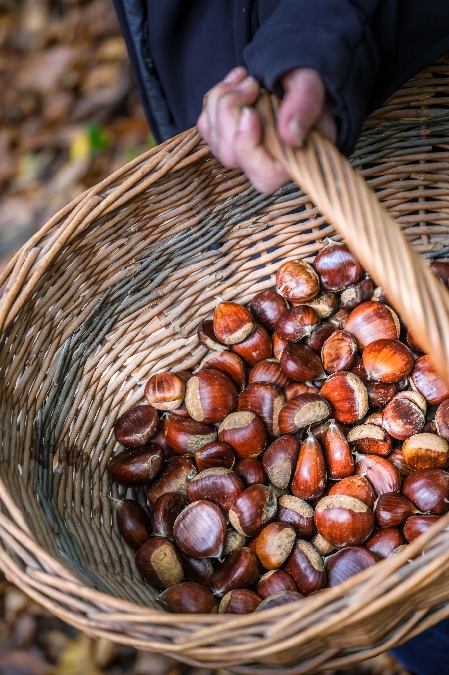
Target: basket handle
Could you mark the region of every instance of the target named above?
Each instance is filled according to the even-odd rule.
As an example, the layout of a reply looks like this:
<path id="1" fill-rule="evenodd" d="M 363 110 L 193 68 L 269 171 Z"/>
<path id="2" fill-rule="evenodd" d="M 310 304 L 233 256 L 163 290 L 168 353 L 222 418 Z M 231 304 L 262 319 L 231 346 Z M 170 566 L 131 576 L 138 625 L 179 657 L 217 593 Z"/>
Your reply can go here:
<path id="1" fill-rule="evenodd" d="M 399 226 L 380 203 L 361 175 L 355 172 L 348 161 L 331 142 L 315 131 L 310 132 L 302 148 L 294 149 L 284 144 L 277 135 L 275 123 L 279 99 L 265 91 L 257 105 L 264 124 L 266 149 L 284 168 L 291 178 L 311 199 L 330 223 L 334 225 L 377 284 L 384 288 L 392 304 L 425 351 L 431 356 L 435 369 L 449 387 L 449 292 L 431 271 L 422 258 L 409 245 Z"/>

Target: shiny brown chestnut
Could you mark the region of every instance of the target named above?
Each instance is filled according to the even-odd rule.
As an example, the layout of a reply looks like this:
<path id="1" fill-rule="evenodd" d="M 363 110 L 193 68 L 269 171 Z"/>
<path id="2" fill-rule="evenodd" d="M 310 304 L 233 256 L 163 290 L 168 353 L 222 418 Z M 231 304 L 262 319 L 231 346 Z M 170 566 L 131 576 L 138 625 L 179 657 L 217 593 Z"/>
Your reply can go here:
<path id="1" fill-rule="evenodd" d="M 287 590 L 272 595 L 264 599 L 260 604 L 255 611 L 257 612 L 270 609 L 293 602 L 294 602 L 303 598 L 303 595 L 298 592 Z"/>
<path id="2" fill-rule="evenodd" d="M 389 383 L 391 384 L 370 381 L 366 381 L 365 384 L 368 394 L 368 400 L 370 407 L 383 407 L 387 405 L 398 392 L 398 385 L 395 383 Z"/>
<path id="3" fill-rule="evenodd" d="M 401 477 L 396 467 L 385 458 L 377 455 L 356 454 L 356 464 L 355 471 L 356 475 L 366 477 L 373 488 L 376 495 L 379 496 L 386 492 L 396 492 L 400 490 L 401 484 Z"/>
<path id="4" fill-rule="evenodd" d="M 341 431 L 336 422 L 332 419 L 326 427 L 323 436 L 322 445 L 329 478 L 335 480 L 343 479 L 351 475 L 354 470 L 354 462 L 349 444 L 345 436 Z"/>
<path id="5" fill-rule="evenodd" d="M 411 474 L 413 470 L 405 461 L 403 453 L 402 446 L 395 448 L 389 456 L 388 461 L 395 466 L 402 478 L 404 478 Z"/>
<path id="6" fill-rule="evenodd" d="M 245 546 L 246 544 L 246 537 L 232 528 L 228 528 L 227 532 L 224 546 L 223 551 L 223 555 L 226 556 L 230 553 Z"/>
<path id="7" fill-rule="evenodd" d="M 176 544 L 188 556 L 195 558 L 220 558 L 222 553 L 226 534 L 226 522 L 221 510 L 216 504 L 206 500 L 200 500 L 190 504 L 179 514 L 174 523 L 173 532 Z"/>
<path id="8" fill-rule="evenodd" d="M 267 429 L 270 436 L 281 436 L 278 423 L 279 413 L 285 402 L 285 396 L 281 391 L 272 385 L 260 383 L 255 383 L 248 386 L 241 394 L 238 402 L 237 411 L 248 411 L 253 413 L 262 419 Z"/>
<path id="9" fill-rule="evenodd" d="M 417 509 L 423 513 L 430 513 L 436 515 L 442 515 L 449 511 L 449 473 L 442 469 L 425 469 L 416 471 L 406 478 L 402 487 L 402 494 L 410 500 L 415 505 Z"/>
<path id="10" fill-rule="evenodd" d="M 299 592 L 305 596 L 309 595 L 313 592 L 325 587 L 326 583 L 326 573 L 323 558 L 310 542 L 298 539 L 295 543 L 292 551 L 283 569 L 293 578 Z"/>
<path id="11" fill-rule="evenodd" d="M 199 325 L 197 331 L 199 342 L 208 349 L 213 350 L 218 352 L 222 352 L 228 350 L 229 348 L 227 345 L 223 344 L 219 341 L 215 335 L 213 328 L 213 320 L 205 319 Z"/>
<path id="12" fill-rule="evenodd" d="M 200 370 L 217 370 L 223 373 L 233 381 L 239 391 L 243 390 L 246 385 L 246 368 L 244 362 L 238 355 L 231 351 L 224 352 L 213 352 L 205 356 L 199 365 L 196 372 Z"/>
<path id="13" fill-rule="evenodd" d="M 411 384 L 426 400 L 430 404 L 439 404 L 444 400 L 449 398 L 449 390 L 443 380 L 439 377 L 434 368 L 429 356 L 425 355 L 416 359 L 410 379 Z"/>
<path id="14" fill-rule="evenodd" d="M 400 381 L 407 377 L 411 373 L 414 363 L 413 355 L 409 348 L 405 345 L 397 340 L 387 339 L 378 339 L 368 344 L 364 349 L 362 355 L 363 364 L 369 379 L 376 381 L 387 383 L 395 383 Z"/>
<path id="15" fill-rule="evenodd" d="M 371 424 L 382 427 L 383 415 L 383 411 L 381 410 L 377 410 L 369 415 L 366 419 L 366 424 Z"/>
<path id="16" fill-rule="evenodd" d="M 274 332 L 272 336 L 272 349 L 274 358 L 279 359 L 281 356 L 284 349 L 289 343 L 285 341 L 281 340 L 281 338 Z"/>
<path id="17" fill-rule="evenodd" d="M 171 372 L 161 372 L 150 377 L 145 386 L 145 396 L 149 404 L 157 410 L 168 411 L 178 408 L 183 402 L 186 388 L 185 381 L 175 373 Z"/>
<path id="18" fill-rule="evenodd" d="M 377 523 L 382 528 L 387 528 L 400 526 L 406 521 L 408 517 L 417 513 L 417 510 L 410 500 L 398 493 L 385 493 L 379 496 L 375 503 L 374 512 Z"/>
<path id="19" fill-rule="evenodd" d="M 442 281 L 444 285 L 448 286 L 449 276 L 449 264 L 442 261 L 430 261 L 429 266 L 436 276 Z"/>
<path id="20" fill-rule="evenodd" d="M 320 318 L 318 314 L 313 308 L 308 305 L 300 305 L 284 311 L 280 316 L 276 324 L 276 333 L 282 340 L 290 342 L 297 342 L 312 333 L 314 327 L 320 322 Z"/>
<path id="21" fill-rule="evenodd" d="M 188 455 L 192 455 L 205 446 L 217 440 L 217 431 L 213 426 L 207 425 L 192 419 L 183 419 L 170 415 L 165 419 L 164 426 L 165 438 L 167 443 L 177 454 Z"/>
<path id="22" fill-rule="evenodd" d="M 154 587 L 159 590 L 163 590 L 181 582 L 184 578 L 184 574 L 180 558 L 174 546 L 169 540 L 164 537 L 153 537 L 146 542 L 137 550 L 135 558 L 136 567 L 145 579 Z"/>
<path id="23" fill-rule="evenodd" d="M 411 516 L 408 518 L 403 527 L 403 534 L 408 543 L 412 543 L 417 537 L 435 524 L 439 520 L 440 516 L 436 515 L 428 515 L 421 514 Z"/>
<path id="24" fill-rule="evenodd" d="M 313 265 L 318 273 L 323 288 L 334 291 L 340 291 L 354 284 L 360 279 L 364 272 L 360 263 L 351 252 L 346 244 L 329 239 L 327 243 L 319 252 L 314 260 Z"/>
<path id="25" fill-rule="evenodd" d="M 435 420 L 427 420 L 422 430 L 423 433 L 438 434 L 437 426 Z"/>
<path id="26" fill-rule="evenodd" d="M 449 398 L 440 404 L 437 409 L 435 415 L 435 424 L 437 433 L 443 438 L 449 442 Z"/>
<path id="27" fill-rule="evenodd" d="M 340 371 L 346 371 L 351 369 L 355 362 L 357 353 L 357 345 L 353 336 L 345 330 L 335 330 L 324 343 L 321 352 L 321 358 L 325 371 L 330 374 Z"/>
<path id="28" fill-rule="evenodd" d="M 365 477 L 352 475 L 339 481 L 333 485 L 329 491 L 328 496 L 340 494 L 355 498 L 366 504 L 368 508 L 373 509 L 375 500 L 375 496 L 372 488 L 369 482 Z"/>
<path id="29" fill-rule="evenodd" d="M 301 260 L 293 260 L 281 264 L 276 273 L 276 291 L 283 297 L 290 301 L 307 302 L 316 296 L 320 290 L 320 280 L 313 266 Z"/>
<path id="30" fill-rule="evenodd" d="M 324 398 L 328 400 L 332 408 L 334 418 L 338 421 L 345 423 L 353 423 L 362 419 L 368 411 L 368 396 L 366 387 L 360 378 L 356 375 L 350 372 L 344 371 L 333 373 L 326 381 L 320 391 L 320 395 Z"/>
<path id="31" fill-rule="evenodd" d="M 413 401 L 408 398 L 403 397 L 400 392 L 387 405 L 384 410 L 382 425 L 389 435 L 398 440 L 404 440 L 409 437 L 420 432 L 425 423 L 425 416 L 421 408 Z"/>
<path id="32" fill-rule="evenodd" d="M 372 280 L 368 277 L 367 277 L 354 284 L 344 289 L 340 294 L 340 306 L 345 309 L 351 310 L 363 302 L 370 300 L 373 293 L 374 287 Z"/>
<path id="33" fill-rule="evenodd" d="M 321 356 L 321 351 L 325 343 L 328 339 L 337 329 L 329 322 L 322 322 L 316 326 L 311 333 L 305 340 L 305 344 L 316 352 Z"/>
<path id="34" fill-rule="evenodd" d="M 222 563 L 220 561 L 214 571 L 211 581 L 211 590 L 215 596 L 222 597 L 232 590 L 239 588 L 245 588 L 252 587 L 257 581 L 259 574 L 259 566 L 258 559 L 255 553 L 247 547 L 243 547 L 227 555 Z"/>
<path id="35" fill-rule="evenodd" d="M 195 454 L 195 460 L 198 470 L 202 471 L 206 469 L 217 467 L 232 469 L 235 463 L 235 455 L 231 446 L 226 443 L 219 441 L 213 441 L 200 448 Z"/>
<path id="36" fill-rule="evenodd" d="M 349 317 L 350 311 L 344 308 L 340 308 L 336 313 L 329 318 L 329 323 L 337 330 L 342 330 L 345 328 L 347 321 Z"/>
<path id="37" fill-rule="evenodd" d="M 316 531 L 314 520 L 314 510 L 306 501 L 300 498 L 287 494 L 278 498 L 278 510 L 276 516 L 277 521 L 291 526 L 295 531 L 298 537 L 302 539 L 309 540 L 312 538 Z"/>
<path id="38" fill-rule="evenodd" d="M 311 542 L 316 549 L 319 553 L 323 557 L 327 556 L 336 550 L 334 546 L 329 542 L 319 533 L 318 533 L 312 538 Z"/>
<path id="39" fill-rule="evenodd" d="M 231 350 L 239 355 L 245 362 L 248 366 L 254 366 L 261 361 L 271 358 L 273 349 L 270 336 L 264 327 L 256 323 L 256 329 L 243 341 L 237 344 L 231 345 Z"/>
<path id="40" fill-rule="evenodd" d="M 227 415 L 235 409 L 238 399 L 238 394 L 234 382 L 226 375 L 220 371 L 211 369 L 200 371 L 189 379 L 186 386 L 185 400 L 185 404 L 189 413 L 194 420 L 207 424 L 218 423 L 222 422 Z"/>
<path id="41" fill-rule="evenodd" d="M 362 547 L 356 546 L 350 546 L 339 551 L 329 556 L 326 561 L 326 569 L 328 580 L 328 586 L 333 587 L 345 581 L 351 577 L 363 571 L 378 562 L 380 558 L 372 551 Z"/>
<path id="42" fill-rule="evenodd" d="M 190 502 L 197 502 L 204 499 L 218 505 L 226 514 L 234 503 L 238 496 L 244 489 L 243 483 L 233 470 L 218 467 L 204 470 L 196 475 L 187 485 L 187 496 Z"/>
<path id="43" fill-rule="evenodd" d="M 416 470 L 418 469 L 445 468 L 449 467 L 449 444 L 445 439 L 435 434 L 429 433 L 420 433 L 412 436 L 405 440 L 402 448 L 404 459 L 409 466 Z"/>
<path id="44" fill-rule="evenodd" d="M 245 489 L 238 497 L 229 511 L 229 519 L 231 524 L 237 531 L 246 536 L 253 537 L 257 536 L 267 524 L 273 521 L 275 517 L 277 509 L 277 500 L 271 488 L 263 485 L 256 484 Z"/>
<path id="45" fill-rule="evenodd" d="M 305 393 L 311 393 L 318 394 L 320 389 L 309 383 L 296 382 L 292 382 L 286 386 L 284 390 L 284 393 L 287 401 L 297 396 L 301 395 Z"/>
<path id="46" fill-rule="evenodd" d="M 365 349 L 367 345 L 376 340 L 383 339 L 398 340 L 400 331 L 400 324 L 399 319 L 392 308 L 380 302 L 368 301 L 357 306 L 350 314 L 345 326 L 345 330 L 352 334 L 356 340 L 359 348 Z"/>
<path id="47" fill-rule="evenodd" d="M 273 522 L 264 527 L 258 536 L 256 542 L 255 551 L 263 567 L 268 570 L 276 569 L 281 567 L 287 559 L 291 552 L 296 538 L 296 533 L 294 529 L 285 523 L 279 522 Z"/>
<path id="48" fill-rule="evenodd" d="M 222 302 L 216 307 L 213 317 L 213 326 L 214 334 L 220 342 L 226 345 L 232 345 L 241 342 L 251 334 L 255 328 L 255 321 L 249 309 L 235 302 Z"/>
<path id="49" fill-rule="evenodd" d="M 245 487 L 256 484 L 265 484 L 267 480 L 267 476 L 259 459 L 252 457 L 247 457 L 240 460 L 235 466 L 234 470 L 237 475 L 242 481 Z"/>
<path id="50" fill-rule="evenodd" d="M 184 554 L 185 553 L 179 552 L 184 574 L 185 581 L 189 581 L 201 584 L 205 586 L 209 587 L 213 572 L 214 571 L 212 561 L 210 558 L 193 558 Z"/>
<path id="51" fill-rule="evenodd" d="M 285 373 L 295 381 L 304 382 L 315 380 L 324 377 L 324 369 L 319 355 L 303 343 L 293 343 L 286 346 L 282 352 L 280 359 L 281 366 Z"/>
<path id="52" fill-rule="evenodd" d="M 253 412 L 247 411 L 240 411 L 229 414 L 221 423 L 218 430 L 218 436 L 219 440 L 230 445 L 239 458 L 255 456 L 259 455 L 267 447 L 268 441 L 268 437 L 266 428 L 262 419 Z"/>
<path id="53" fill-rule="evenodd" d="M 352 428 L 347 435 L 347 441 L 355 451 L 367 454 L 386 456 L 391 452 L 392 446 L 392 439 L 382 427 L 372 424 L 360 424 Z"/>
<path id="54" fill-rule="evenodd" d="M 413 334 L 409 329 L 406 334 L 405 340 L 414 352 L 418 352 L 418 353 L 423 351 L 420 345 Z"/>
<path id="55" fill-rule="evenodd" d="M 107 470 L 110 477 L 113 481 L 122 486 L 131 487 L 143 486 L 151 482 L 161 471 L 164 465 L 165 457 L 162 448 L 154 443 L 150 442 L 145 446 L 121 452 L 111 458 L 107 465 Z"/>
<path id="56" fill-rule="evenodd" d="M 217 612 L 217 600 L 209 589 L 198 583 L 186 581 L 170 587 L 161 593 L 158 599 L 173 613 L 190 614 L 208 614 Z"/>
<path id="57" fill-rule="evenodd" d="M 382 559 L 386 558 L 395 550 L 400 546 L 406 544 L 406 540 L 402 533 L 402 529 L 398 527 L 388 527 L 379 530 L 375 530 L 365 543 L 364 546 Z"/>
<path id="58" fill-rule="evenodd" d="M 339 297 L 334 293 L 329 291 L 325 291 L 320 293 L 311 300 L 304 304 L 306 304 L 315 310 L 321 319 L 325 319 L 329 317 L 337 311 L 339 307 Z M 298 302 L 293 302 L 293 306 L 297 306 Z"/>
<path id="59" fill-rule="evenodd" d="M 136 448 L 145 445 L 150 441 L 157 431 L 158 417 L 157 413 L 154 408 L 148 405 L 138 405 L 129 409 L 118 418 L 114 426 L 114 433 L 116 441 L 127 448 Z"/>
<path id="60" fill-rule="evenodd" d="M 126 499 L 117 503 L 116 514 L 117 525 L 121 535 L 127 544 L 132 548 L 136 550 L 150 538 L 151 534 L 151 524 L 148 515 L 142 506 L 134 500 Z"/>
<path id="61" fill-rule="evenodd" d="M 299 451 L 299 447 L 298 440 L 293 436 L 282 436 L 274 441 L 266 450 L 262 459 L 262 466 L 266 473 L 271 483 L 277 488 L 284 489 L 288 487 L 295 467 Z"/>
<path id="62" fill-rule="evenodd" d="M 248 589 L 233 589 L 226 594 L 221 600 L 218 611 L 221 614 L 246 614 L 254 612 L 260 604 L 262 600 L 256 593 Z"/>
<path id="63" fill-rule="evenodd" d="M 309 431 L 316 439 L 321 444 L 323 444 L 325 434 L 327 430 L 331 423 L 335 425 L 339 430 L 345 438 L 350 429 L 350 427 L 332 418 L 322 423 L 312 426 Z"/>
<path id="64" fill-rule="evenodd" d="M 279 414 L 279 428 L 282 434 L 296 434 L 299 430 L 311 425 L 319 423 L 327 419 L 331 414 L 331 407 L 327 400 L 316 394 L 311 394 L 305 393 L 291 399 L 284 405 Z"/>
<path id="65" fill-rule="evenodd" d="M 256 587 L 257 593 L 262 599 L 264 599 L 270 596 L 283 591 L 297 591 L 296 585 L 292 577 L 286 572 L 280 569 L 275 569 L 267 572 L 261 577 Z"/>
<path id="66" fill-rule="evenodd" d="M 355 498 L 343 495 L 333 494 L 321 499 L 315 507 L 315 522 L 318 532 L 328 541 L 337 548 L 360 545 L 368 538 L 374 527 L 374 518 L 372 510 L 364 503 Z"/>
<path id="67" fill-rule="evenodd" d="M 186 496 L 186 491 L 187 483 L 197 474 L 197 470 L 192 460 L 186 457 L 179 456 L 171 458 L 167 461 L 161 474 L 156 480 L 145 488 L 146 495 L 150 503 L 153 505 L 160 496 L 168 492 L 178 492 Z"/>
<path id="68" fill-rule="evenodd" d="M 282 312 L 288 309 L 288 305 L 284 297 L 272 290 L 266 290 L 258 293 L 253 297 L 249 304 L 249 308 L 256 321 L 267 329 L 270 330 L 275 330 L 276 322 Z"/>
<path id="69" fill-rule="evenodd" d="M 257 383 L 265 383 L 270 384 L 282 390 L 289 384 L 290 379 L 286 373 L 282 369 L 278 360 L 276 359 L 266 359 L 255 365 L 250 371 L 248 379 L 248 384 Z"/>
<path id="70" fill-rule="evenodd" d="M 173 540 L 173 526 L 177 517 L 186 506 L 188 502 L 182 494 L 175 492 L 169 492 L 159 496 L 153 507 L 151 514 L 151 521 L 153 534 Z"/>
<path id="71" fill-rule="evenodd" d="M 327 476 L 323 453 L 319 442 L 309 433 L 301 445 L 299 454 L 291 486 L 291 491 L 293 495 L 302 499 L 309 500 L 316 499 L 322 495 L 326 486 Z"/>

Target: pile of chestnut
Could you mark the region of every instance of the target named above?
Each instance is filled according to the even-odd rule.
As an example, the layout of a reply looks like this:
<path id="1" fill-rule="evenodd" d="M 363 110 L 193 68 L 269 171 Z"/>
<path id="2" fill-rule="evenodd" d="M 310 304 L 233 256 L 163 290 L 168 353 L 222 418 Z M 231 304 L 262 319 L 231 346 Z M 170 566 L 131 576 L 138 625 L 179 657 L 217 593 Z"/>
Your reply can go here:
<path id="1" fill-rule="evenodd" d="M 198 325 L 199 342 L 210 350 L 194 372 L 162 372 L 152 376 L 144 387 L 148 405 L 136 405 L 115 422 L 115 437 L 124 448 L 108 462 L 110 478 L 126 488 L 144 486 L 147 505 L 125 498 L 117 507 L 117 524 L 124 539 L 135 551 L 135 563 L 142 576 L 161 593 L 158 598 L 170 611 L 185 613 L 248 613 L 290 602 L 334 586 L 405 547 L 449 509 L 449 391 L 419 347 L 419 338 L 406 330 L 381 289 L 376 287 L 346 245 L 330 240 L 311 264 L 298 260 L 283 263 L 276 273 L 276 289 L 257 293 L 247 307 L 231 302 L 219 303 L 212 318 Z M 447 285 L 449 264 L 432 263 L 435 273 Z"/>

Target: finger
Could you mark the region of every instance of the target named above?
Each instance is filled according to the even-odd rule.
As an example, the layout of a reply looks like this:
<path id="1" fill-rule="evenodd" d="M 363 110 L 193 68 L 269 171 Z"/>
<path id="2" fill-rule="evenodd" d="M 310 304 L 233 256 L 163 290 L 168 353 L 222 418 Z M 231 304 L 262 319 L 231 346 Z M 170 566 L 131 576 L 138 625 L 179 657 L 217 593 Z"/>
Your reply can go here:
<path id="1" fill-rule="evenodd" d="M 247 76 L 247 72 L 245 68 L 241 67 L 237 67 L 230 71 L 223 80 L 206 93 L 203 99 L 203 109 L 197 121 L 198 132 L 210 146 L 211 120 L 215 119 L 215 109 L 217 100 L 225 93 L 230 90 L 240 82 Z"/>
<path id="2" fill-rule="evenodd" d="M 262 124 L 258 113 L 254 108 L 244 107 L 241 113 L 237 130 L 234 139 L 234 146 L 238 163 L 246 174 L 253 185 L 260 193 L 271 193 L 289 182 L 289 177 L 280 164 L 271 158 L 262 145 Z"/>
<path id="3" fill-rule="evenodd" d="M 232 168 L 239 166 L 236 154 L 234 148 L 234 137 L 238 129 L 242 108 L 250 106 L 256 102 L 259 94 L 259 84 L 253 77 L 246 78 L 230 91 L 225 94 L 217 101 L 216 110 L 216 116 L 211 135 L 211 141 L 213 145 L 213 150 L 216 155 L 225 166 Z"/>
<path id="4" fill-rule="evenodd" d="M 326 138 L 327 138 L 335 144 L 337 139 L 337 126 L 334 118 L 331 112 L 328 104 L 326 104 L 322 113 L 316 124 L 317 130 Z"/>
<path id="5" fill-rule="evenodd" d="M 280 107 L 278 117 L 278 132 L 281 139 L 290 146 L 301 146 L 308 131 L 316 124 L 322 113 L 325 101 L 325 90 L 324 85 L 316 71 L 309 68 L 299 68 L 286 75 L 283 79 L 283 85 L 286 93 Z"/>

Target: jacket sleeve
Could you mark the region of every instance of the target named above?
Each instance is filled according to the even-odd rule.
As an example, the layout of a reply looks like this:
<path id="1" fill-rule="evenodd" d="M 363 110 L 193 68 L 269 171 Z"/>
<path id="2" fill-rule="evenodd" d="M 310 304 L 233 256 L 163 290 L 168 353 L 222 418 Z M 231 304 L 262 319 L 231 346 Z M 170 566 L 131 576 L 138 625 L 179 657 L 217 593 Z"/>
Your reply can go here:
<path id="1" fill-rule="evenodd" d="M 341 151 L 348 154 L 353 150 L 369 107 L 376 81 L 380 73 L 382 65 L 381 47 L 374 26 L 379 24 L 379 16 L 384 0 L 280 0 L 276 9 L 260 27 L 244 52 L 244 58 L 249 72 L 270 90 L 279 93 L 279 79 L 285 72 L 298 67 L 310 67 L 318 71 L 329 93 L 331 106 L 338 128 L 337 144 Z M 384 30 L 390 35 L 394 35 L 394 26 L 390 24 Z M 394 12 L 390 18 L 388 10 L 386 19 L 395 20 Z M 396 6 L 395 0 L 385 0 L 391 3 Z"/>

